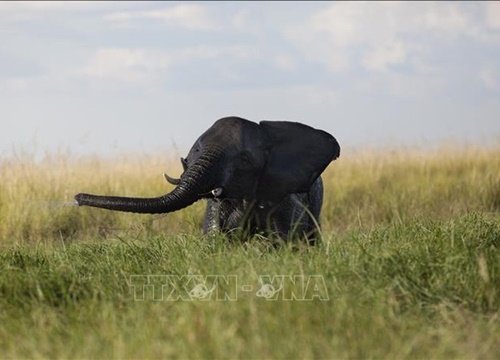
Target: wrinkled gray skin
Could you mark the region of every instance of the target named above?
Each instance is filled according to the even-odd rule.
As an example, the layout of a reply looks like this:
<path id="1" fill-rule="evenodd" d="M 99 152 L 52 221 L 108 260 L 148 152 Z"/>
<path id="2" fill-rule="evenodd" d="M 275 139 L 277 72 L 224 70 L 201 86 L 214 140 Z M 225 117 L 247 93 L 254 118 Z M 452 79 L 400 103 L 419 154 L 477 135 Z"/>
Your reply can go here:
<path id="1" fill-rule="evenodd" d="M 313 240 L 320 224 L 319 219 L 322 205 L 323 191 L 322 181 L 319 176 L 307 193 L 289 194 L 281 202 L 267 206 L 252 204 L 248 200 L 226 199 L 208 199 L 203 226 L 204 233 L 215 231 L 230 232 L 235 229 L 240 229 L 244 223 L 248 234 L 256 233 L 260 230 L 267 229 L 283 238 L 287 238 L 291 235 L 304 234 L 307 238 Z M 245 216 L 250 210 L 252 216 L 245 221 Z"/>
<path id="2" fill-rule="evenodd" d="M 299 123 L 283 121 L 262 121 L 258 124 L 238 117 L 227 117 L 216 121 L 195 143 L 185 159 L 181 158 L 184 171 L 178 180 L 165 174 L 166 180 L 177 186 L 172 192 L 153 198 L 134 198 L 111 196 L 101 196 L 81 193 L 74 196 L 77 204 L 113 210 L 140 213 L 166 213 L 180 210 L 203 198 L 208 199 L 203 228 L 204 233 L 215 231 L 231 232 L 240 228 L 246 236 L 257 233 L 274 234 L 284 239 L 299 235 L 312 239 L 319 228 L 319 220 L 323 195 L 323 187 L 320 175 L 327 166 L 340 155 L 340 148 L 334 137 L 327 133 Z"/>

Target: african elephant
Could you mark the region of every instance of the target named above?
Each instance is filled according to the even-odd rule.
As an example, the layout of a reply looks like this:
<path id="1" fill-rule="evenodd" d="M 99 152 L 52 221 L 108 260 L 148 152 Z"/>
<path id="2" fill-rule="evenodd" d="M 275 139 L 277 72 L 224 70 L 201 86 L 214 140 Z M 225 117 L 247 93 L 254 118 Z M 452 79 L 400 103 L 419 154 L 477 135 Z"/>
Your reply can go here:
<path id="1" fill-rule="evenodd" d="M 279 121 L 262 121 L 258 124 L 240 117 L 226 117 L 216 121 L 207 131 L 200 136 L 190 150 L 186 158 L 180 158 L 184 171 L 178 180 L 165 174 L 166 180 L 177 186 L 171 192 L 158 197 L 142 198 L 91 195 L 83 193 L 75 195 L 76 204 L 113 210 L 140 213 L 167 213 L 182 209 L 203 198 L 208 199 L 203 228 L 204 234 L 214 230 L 226 232 L 242 228 L 247 235 L 258 233 L 269 235 L 275 234 L 284 239 L 297 235 L 312 239 L 319 228 L 319 219 L 323 196 L 323 187 L 320 175 L 327 166 L 340 155 L 340 147 L 335 138 L 326 132 L 297 122 Z"/>

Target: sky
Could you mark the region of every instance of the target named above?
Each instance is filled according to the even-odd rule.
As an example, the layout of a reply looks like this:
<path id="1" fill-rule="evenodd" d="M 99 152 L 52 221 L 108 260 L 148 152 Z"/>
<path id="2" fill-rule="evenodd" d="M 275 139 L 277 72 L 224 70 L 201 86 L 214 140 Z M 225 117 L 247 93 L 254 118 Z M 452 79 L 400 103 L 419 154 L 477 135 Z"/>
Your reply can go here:
<path id="1" fill-rule="evenodd" d="M 24 152 L 46 155 L 62 151 L 72 154 L 108 155 L 118 153 L 174 153 L 182 157 L 196 139 L 219 118 L 234 115 L 253 120 L 281 120 L 298 121 L 329 132 L 337 138 L 343 150 L 393 146 L 430 147 L 444 143 L 463 145 L 498 144 L 500 139 L 500 2 L 123 2 L 0 2 L 0 158 Z"/>

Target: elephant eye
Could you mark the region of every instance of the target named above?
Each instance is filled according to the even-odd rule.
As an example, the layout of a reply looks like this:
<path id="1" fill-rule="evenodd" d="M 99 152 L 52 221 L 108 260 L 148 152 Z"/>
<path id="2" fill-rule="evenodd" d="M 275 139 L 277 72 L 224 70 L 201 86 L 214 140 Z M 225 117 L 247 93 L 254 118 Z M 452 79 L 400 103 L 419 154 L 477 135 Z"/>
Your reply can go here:
<path id="1" fill-rule="evenodd" d="M 239 167 L 242 168 L 249 168 L 253 166 L 253 160 L 251 156 L 248 152 L 242 152 L 239 159 Z"/>

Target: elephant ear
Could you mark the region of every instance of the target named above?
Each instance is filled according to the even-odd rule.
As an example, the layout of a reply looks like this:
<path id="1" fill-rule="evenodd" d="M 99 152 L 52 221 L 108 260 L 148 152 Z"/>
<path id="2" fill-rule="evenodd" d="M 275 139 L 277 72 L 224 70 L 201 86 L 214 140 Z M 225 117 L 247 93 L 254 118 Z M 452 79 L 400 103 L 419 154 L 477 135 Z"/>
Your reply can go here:
<path id="1" fill-rule="evenodd" d="M 259 181 L 257 192 L 257 199 L 276 202 L 282 200 L 287 194 L 307 192 L 318 177 L 328 165 L 332 161 L 340 156 L 340 146 L 334 137 L 326 132 L 300 123 L 283 121 L 261 121 L 260 124 L 263 135 L 263 142 L 268 152 L 268 157 Z"/>

